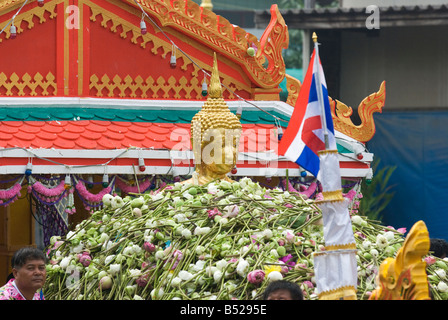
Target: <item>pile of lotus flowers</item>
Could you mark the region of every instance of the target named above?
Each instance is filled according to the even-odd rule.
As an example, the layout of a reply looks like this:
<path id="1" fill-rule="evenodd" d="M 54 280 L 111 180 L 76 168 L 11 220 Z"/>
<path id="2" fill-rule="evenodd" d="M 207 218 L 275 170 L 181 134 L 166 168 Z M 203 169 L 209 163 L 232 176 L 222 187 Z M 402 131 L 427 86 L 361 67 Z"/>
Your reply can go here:
<path id="1" fill-rule="evenodd" d="M 106 194 L 103 198 L 103 208 L 93 213 L 90 218 L 81 222 L 63 238 L 53 236 L 48 252 L 47 279 L 44 289 L 46 299 L 83 299 L 94 300 L 105 299 L 128 300 L 152 299 L 175 300 L 206 300 L 223 299 L 254 300 L 259 299 L 269 282 L 281 279 L 297 282 L 302 288 L 306 299 L 317 299 L 314 274 L 312 253 L 324 250 L 324 243 L 321 211 L 314 201 L 305 197 L 299 193 L 265 188 L 248 178 L 243 178 L 236 182 L 212 182 L 204 186 L 176 183 L 161 190 L 123 197 Z M 358 250 L 358 299 L 367 299 L 376 285 L 376 274 L 380 264 L 386 257 L 393 256 L 405 240 L 401 231 L 383 226 L 358 215 L 353 215 L 352 223 Z M 438 288 L 446 274 L 434 271 L 429 274 L 438 277 L 431 282 L 431 291 L 437 291 L 433 298 L 444 298 L 444 292 Z M 447 269 L 446 261 L 439 259 L 437 263 L 443 266 L 433 270 Z"/>

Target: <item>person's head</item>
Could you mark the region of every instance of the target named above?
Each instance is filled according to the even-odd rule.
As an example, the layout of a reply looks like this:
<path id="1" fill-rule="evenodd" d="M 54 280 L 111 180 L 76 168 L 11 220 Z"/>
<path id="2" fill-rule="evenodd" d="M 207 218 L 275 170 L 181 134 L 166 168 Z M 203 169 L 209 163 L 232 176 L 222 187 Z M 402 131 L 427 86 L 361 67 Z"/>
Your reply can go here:
<path id="1" fill-rule="evenodd" d="M 42 251 L 36 248 L 28 247 L 20 249 L 14 253 L 11 261 L 12 265 L 12 272 L 17 285 L 23 289 L 34 290 L 34 291 L 40 289 L 44 285 L 46 277 L 46 256 Z"/>
<path id="2" fill-rule="evenodd" d="M 448 250 L 448 244 L 444 239 L 432 238 L 430 240 L 430 252 L 432 252 L 434 256 L 441 258 L 445 258 L 447 256 Z"/>
<path id="3" fill-rule="evenodd" d="M 270 283 L 264 291 L 262 299 L 265 300 L 303 300 L 303 293 L 299 285 L 293 282 L 288 281 L 284 280 L 277 280 L 279 281 L 274 281 Z"/>

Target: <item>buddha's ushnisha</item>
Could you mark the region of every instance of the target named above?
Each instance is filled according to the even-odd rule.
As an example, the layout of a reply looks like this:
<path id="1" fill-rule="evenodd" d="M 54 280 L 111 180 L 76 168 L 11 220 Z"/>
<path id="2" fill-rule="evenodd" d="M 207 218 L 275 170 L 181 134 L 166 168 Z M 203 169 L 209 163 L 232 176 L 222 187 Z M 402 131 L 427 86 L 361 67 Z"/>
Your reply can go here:
<path id="1" fill-rule="evenodd" d="M 195 160 L 195 171 L 192 179 L 185 181 L 195 184 L 203 185 L 214 180 L 222 180 L 232 181 L 227 175 L 235 166 L 237 158 L 239 144 L 242 128 L 241 124 L 237 116 L 229 111 L 228 106 L 222 97 L 222 87 L 220 82 L 217 64 L 216 53 L 214 55 L 213 68 L 209 88 L 209 95 L 201 110 L 194 116 L 191 122 L 191 139 Z"/>

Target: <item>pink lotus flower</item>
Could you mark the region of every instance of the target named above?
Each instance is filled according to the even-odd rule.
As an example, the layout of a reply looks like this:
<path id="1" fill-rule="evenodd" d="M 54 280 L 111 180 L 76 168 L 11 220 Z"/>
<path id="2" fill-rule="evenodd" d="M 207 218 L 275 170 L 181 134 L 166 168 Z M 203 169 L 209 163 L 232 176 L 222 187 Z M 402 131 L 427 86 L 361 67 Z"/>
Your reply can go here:
<path id="1" fill-rule="evenodd" d="M 248 273 L 247 278 L 250 283 L 257 285 L 263 282 L 263 281 L 265 277 L 265 273 L 263 270 L 257 269 L 258 270 L 254 270 Z"/>
<path id="2" fill-rule="evenodd" d="M 436 259 L 432 256 L 428 256 L 424 258 L 424 261 L 428 264 L 426 265 L 431 265 L 435 263 L 436 261 Z"/>
<path id="3" fill-rule="evenodd" d="M 217 209 L 219 208 L 213 208 L 215 209 L 207 210 L 208 216 L 208 217 L 212 219 L 217 215 L 222 216 L 222 213 Z"/>
<path id="4" fill-rule="evenodd" d="M 155 251 L 156 250 L 156 246 L 150 242 L 146 241 L 145 241 L 143 245 L 143 248 L 146 252 L 151 253 Z"/>
<path id="5" fill-rule="evenodd" d="M 227 214 L 223 217 L 234 217 L 238 215 L 239 211 L 239 207 L 236 205 L 232 205 L 227 207 Z"/>
<path id="6" fill-rule="evenodd" d="M 136 279 L 136 282 L 139 287 L 145 287 L 148 283 L 149 278 L 149 274 L 147 273 L 142 275 Z"/>
<path id="7" fill-rule="evenodd" d="M 406 233 L 407 229 L 405 228 L 399 228 L 398 227 L 397 232 L 404 234 Z"/>
<path id="8" fill-rule="evenodd" d="M 311 281 L 307 280 L 302 282 L 303 286 L 305 286 L 310 289 L 313 289 L 314 287 L 313 283 Z"/>
<path id="9" fill-rule="evenodd" d="M 81 264 L 85 267 L 88 267 L 90 264 L 92 259 L 90 255 L 86 252 L 85 252 L 79 256 L 79 260 Z"/>

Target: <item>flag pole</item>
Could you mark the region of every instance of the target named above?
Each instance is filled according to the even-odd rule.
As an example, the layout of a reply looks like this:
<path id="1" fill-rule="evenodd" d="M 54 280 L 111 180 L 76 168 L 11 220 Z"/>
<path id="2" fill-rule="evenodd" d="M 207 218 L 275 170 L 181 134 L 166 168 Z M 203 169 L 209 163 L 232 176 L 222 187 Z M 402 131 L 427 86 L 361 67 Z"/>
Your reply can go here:
<path id="1" fill-rule="evenodd" d="M 319 47 L 318 49 L 319 44 L 317 41 L 317 36 L 315 32 L 314 31 L 312 37 L 314 44 L 315 53 L 314 64 L 314 69 L 317 70 L 315 81 L 317 94 L 318 95 L 318 99 L 321 109 L 321 118 L 323 131 L 324 135 L 324 139 L 326 150 L 330 149 L 329 148 L 329 145 L 327 127 L 326 120 L 325 105 L 323 100 L 322 87 L 320 76 L 319 59 Z"/>

